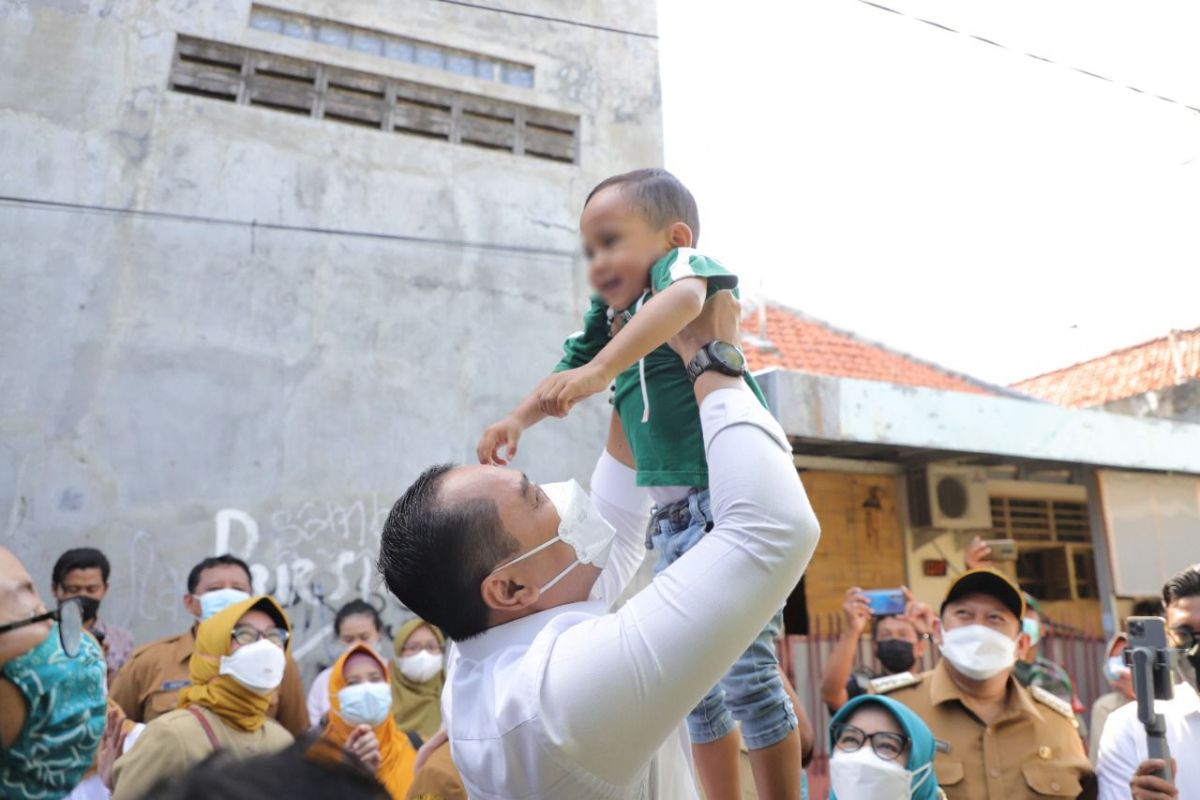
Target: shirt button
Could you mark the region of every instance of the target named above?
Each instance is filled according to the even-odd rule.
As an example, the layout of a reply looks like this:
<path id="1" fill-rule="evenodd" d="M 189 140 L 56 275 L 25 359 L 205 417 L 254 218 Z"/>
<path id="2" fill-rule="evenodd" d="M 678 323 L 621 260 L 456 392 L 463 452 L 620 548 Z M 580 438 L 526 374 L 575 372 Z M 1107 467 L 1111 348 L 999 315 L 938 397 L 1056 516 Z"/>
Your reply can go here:
<path id="1" fill-rule="evenodd" d="M 1039 757 L 1044 760 L 1048 760 L 1051 756 L 1052 752 L 1050 747 L 1046 746 L 1041 746 L 1038 751 Z"/>

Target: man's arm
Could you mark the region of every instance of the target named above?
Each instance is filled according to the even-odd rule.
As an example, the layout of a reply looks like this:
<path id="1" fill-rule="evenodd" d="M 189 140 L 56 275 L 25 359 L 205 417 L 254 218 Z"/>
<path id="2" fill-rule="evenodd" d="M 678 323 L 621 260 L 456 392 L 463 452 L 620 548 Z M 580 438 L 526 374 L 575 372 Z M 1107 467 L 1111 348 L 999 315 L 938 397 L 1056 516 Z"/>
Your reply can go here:
<path id="1" fill-rule="evenodd" d="M 651 503 L 647 490 L 636 485 L 636 474 L 619 416 L 614 410 L 611 418 L 609 441 L 605 451 L 597 463 L 591 479 L 591 497 L 602 517 L 615 528 L 616 534 L 606 567 L 599 576 L 590 593 L 590 598 L 603 602 L 611 609 L 646 558 L 645 531 L 649 517 Z"/>
<path id="2" fill-rule="evenodd" d="M 830 654 L 822 674 L 821 695 L 822 700 L 831 711 L 835 712 L 849 700 L 849 694 L 846 687 L 853 667 L 853 662 L 858 649 L 860 639 L 871 614 L 868 602 L 859 587 L 851 587 L 846 594 L 843 609 L 847 624 Z"/>
<path id="3" fill-rule="evenodd" d="M 1135 715 L 1130 713 L 1133 709 L 1127 706 L 1112 713 L 1101 736 L 1096 770 L 1099 787 L 1099 800 L 1130 800 L 1130 784 L 1138 768 L 1139 758 L 1136 736 L 1140 728 Z"/>
<path id="4" fill-rule="evenodd" d="M 579 368 L 555 374 L 540 386 L 539 407 L 546 415 L 565 416 L 576 402 L 603 390 L 623 371 L 675 336 L 698 316 L 704 308 L 707 284 L 704 278 L 692 277 L 675 282 L 653 297 L 589 363 Z"/>
<path id="5" fill-rule="evenodd" d="M 114 678 L 109 689 L 109 699 L 121 708 L 127 718 L 135 723 L 144 722 L 143 707 L 143 702 L 140 689 L 142 683 L 140 671 L 143 660 L 136 654 L 123 665 Z"/>
<path id="6" fill-rule="evenodd" d="M 717 682 L 783 604 L 800 579 L 818 540 L 818 525 L 792 462 L 791 450 L 780 428 L 740 379 L 707 372 L 696 383 L 708 459 L 714 527 L 688 554 L 673 564 L 617 612 L 571 628 L 559 637 L 544 670 L 541 713 L 548 736 L 566 756 L 599 778 L 622 785 L 632 780 L 695 704 Z M 737 341 L 737 301 L 716 295 L 687 336 L 671 344 L 684 359 L 713 337 Z"/>

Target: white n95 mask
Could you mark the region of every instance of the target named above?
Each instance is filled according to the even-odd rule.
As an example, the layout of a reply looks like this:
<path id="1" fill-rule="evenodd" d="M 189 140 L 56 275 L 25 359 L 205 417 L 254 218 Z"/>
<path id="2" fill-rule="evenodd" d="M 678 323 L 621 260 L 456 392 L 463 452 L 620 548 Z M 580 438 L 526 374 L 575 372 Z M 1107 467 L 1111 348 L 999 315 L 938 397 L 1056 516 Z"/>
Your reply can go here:
<path id="1" fill-rule="evenodd" d="M 540 487 L 554 506 L 560 518 L 557 535 L 525 553 L 495 568 L 491 574 L 529 558 L 559 541 L 567 543 L 575 552 L 576 560 L 538 590 L 544 593 L 555 585 L 580 564 L 588 564 L 603 569 L 606 565 L 615 535 L 615 530 L 600 514 L 590 497 L 574 479 L 568 481 L 544 484 Z"/>
<path id="2" fill-rule="evenodd" d="M 975 680 L 986 680 L 1011 667 L 1016 659 L 1016 642 L 997 630 L 981 624 L 973 624 L 944 631 L 941 652 L 960 673 Z"/>
<path id="3" fill-rule="evenodd" d="M 932 770 L 932 763 L 926 764 L 915 772 L 911 772 L 895 760 L 884 760 L 877 756 L 868 744 L 856 751 L 848 752 L 835 749 L 829 763 L 831 788 L 839 800 L 908 800 L 929 776 Z M 918 773 L 920 777 L 913 785 L 913 779 Z"/>
<path id="4" fill-rule="evenodd" d="M 260 695 L 267 695 L 281 684 L 286 664 L 286 659 L 283 649 L 263 638 L 251 644 L 239 647 L 232 655 L 220 657 L 219 674 L 229 676 L 246 688 Z"/>
<path id="5" fill-rule="evenodd" d="M 426 651 L 421 651 L 415 654 L 398 658 L 396 663 L 401 673 L 410 680 L 419 683 L 425 683 L 437 676 L 443 669 L 443 657 Z"/>

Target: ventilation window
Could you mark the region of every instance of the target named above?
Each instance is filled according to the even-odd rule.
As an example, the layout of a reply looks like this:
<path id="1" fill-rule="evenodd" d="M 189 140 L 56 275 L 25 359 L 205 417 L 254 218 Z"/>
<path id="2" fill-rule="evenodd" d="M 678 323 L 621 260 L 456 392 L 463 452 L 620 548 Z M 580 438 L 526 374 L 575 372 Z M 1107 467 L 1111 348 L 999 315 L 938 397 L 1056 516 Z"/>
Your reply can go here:
<path id="1" fill-rule="evenodd" d="M 578 117 L 564 113 L 290 57 L 180 35 L 172 65 L 170 85 L 174 91 L 340 123 L 429 138 L 566 163 L 576 163 Z M 481 61 L 460 62 L 455 69 L 479 71 Z M 255 23 L 263 30 L 275 30 L 268 22 Z"/>
<path id="2" fill-rule="evenodd" d="M 252 7 L 249 24 L 252 29 L 302 39 L 390 59 L 408 62 L 461 75 L 499 82 L 523 88 L 532 88 L 534 84 L 534 69 L 531 65 L 501 60 L 484 54 L 451 48 L 370 29 L 256 4 Z"/>
<path id="3" fill-rule="evenodd" d="M 1086 503 L 1035 498 L 990 496 L 993 526 L 992 537 L 1015 539 L 1017 552 L 1017 577 L 1022 589 L 1042 600 L 1066 600 L 1091 599 L 1097 596 L 1096 572 Z"/>

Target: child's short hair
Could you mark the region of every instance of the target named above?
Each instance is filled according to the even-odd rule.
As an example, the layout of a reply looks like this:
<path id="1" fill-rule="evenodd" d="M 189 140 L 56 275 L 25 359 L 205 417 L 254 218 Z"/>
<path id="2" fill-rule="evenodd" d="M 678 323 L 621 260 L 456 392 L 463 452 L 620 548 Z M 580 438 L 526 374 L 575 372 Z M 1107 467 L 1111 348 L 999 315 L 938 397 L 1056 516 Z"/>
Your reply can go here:
<path id="1" fill-rule="evenodd" d="M 584 206 L 600 191 L 611 186 L 621 185 L 637 209 L 652 224 L 661 229 L 680 220 L 688 225 L 692 232 L 694 245 L 699 239 L 699 218 L 697 204 L 691 193 L 674 175 L 662 168 L 645 168 L 610 177 L 596 186 L 588 196 Z"/>

